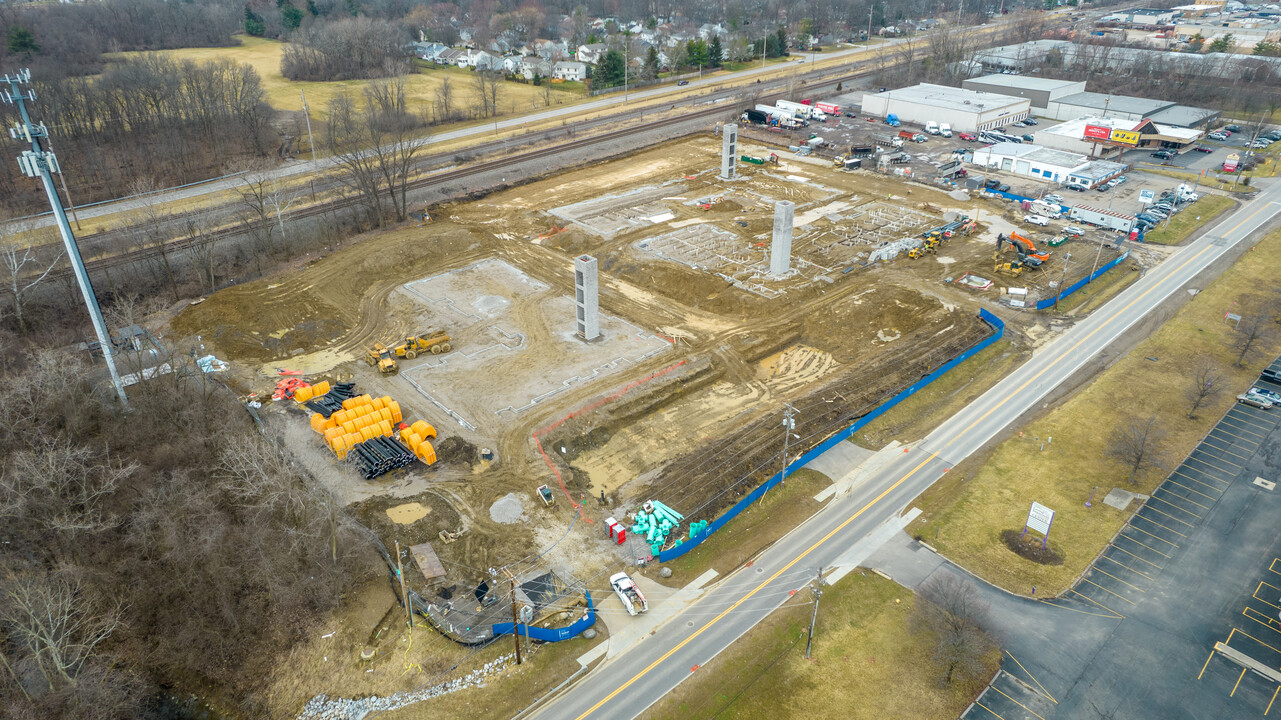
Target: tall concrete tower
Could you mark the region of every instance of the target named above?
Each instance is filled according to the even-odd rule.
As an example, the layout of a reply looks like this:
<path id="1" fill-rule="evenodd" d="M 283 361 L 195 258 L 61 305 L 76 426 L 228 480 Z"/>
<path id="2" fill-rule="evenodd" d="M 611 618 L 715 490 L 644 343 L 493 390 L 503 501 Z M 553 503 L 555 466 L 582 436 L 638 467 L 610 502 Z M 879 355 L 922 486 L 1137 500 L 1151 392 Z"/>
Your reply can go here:
<path id="1" fill-rule="evenodd" d="M 587 255 L 576 257 L 574 262 L 575 272 L 575 293 L 577 324 L 577 332 L 580 338 L 589 341 L 599 338 L 599 317 L 597 259 Z"/>
<path id="2" fill-rule="evenodd" d="M 775 277 L 782 277 L 790 271 L 790 257 L 792 241 L 794 206 L 793 201 L 776 201 L 775 208 L 770 263 L 770 273 Z"/>
<path id="3" fill-rule="evenodd" d="M 722 131 L 722 157 L 720 179 L 725 180 L 733 180 L 736 176 L 737 148 L 737 124 L 730 123 L 723 126 Z"/>

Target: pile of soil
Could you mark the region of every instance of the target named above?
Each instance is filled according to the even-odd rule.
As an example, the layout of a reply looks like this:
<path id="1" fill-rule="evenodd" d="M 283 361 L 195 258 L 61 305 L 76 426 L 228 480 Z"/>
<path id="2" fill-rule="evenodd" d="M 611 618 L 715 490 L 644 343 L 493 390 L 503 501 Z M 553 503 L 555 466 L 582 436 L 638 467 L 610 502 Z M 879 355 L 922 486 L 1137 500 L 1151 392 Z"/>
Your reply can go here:
<path id="1" fill-rule="evenodd" d="M 476 462 L 479 456 L 478 447 L 458 436 L 450 436 L 435 446 L 438 460 L 447 463 L 461 463 L 470 465 Z"/>
<path id="2" fill-rule="evenodd" d="M 1063 555 L 1051 544 L 1047 543 L 1043 550 L 1041 540 L 1031 534 L 1024 536 L 1022 529 L 1010 529 L 1002 532 L 1001 537 L 1007 548 L 1021 557 L 1042 565 L 1061 565 L 1064 560 Z"/>

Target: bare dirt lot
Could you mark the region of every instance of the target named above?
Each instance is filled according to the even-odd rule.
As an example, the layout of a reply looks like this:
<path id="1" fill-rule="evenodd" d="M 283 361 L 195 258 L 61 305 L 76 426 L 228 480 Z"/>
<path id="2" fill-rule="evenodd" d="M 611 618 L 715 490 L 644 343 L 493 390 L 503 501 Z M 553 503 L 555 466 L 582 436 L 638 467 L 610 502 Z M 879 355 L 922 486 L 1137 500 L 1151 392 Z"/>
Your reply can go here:
<path id="1" fill-rule="evenodd" d="M 793 458 L 990 332 L 976 317 L 978 306 L 996 307 L 1001 285 L 977 294 L 953 282 L 967 271 L 991 277 L 995 234 L 1011 226 L 1008 209 L 869 172 L 839 172 L 827 161 L 791 157 L 763 165 L 740 164 L 737 180 L 718 180 L 720 139 L 699 135 L 490 195 L 433 209 L 434 221 L 370 234 L 284 275 L 223 290 L 181 313 L 172 324 L 178 335 L 200 335 L 210 351 L 233 364 L 230 385 L 264 399 L 278 380 L 276 368 L 300 369 L 308 380 L 353 380 L 359 391 L 399 400 L 406 423 L 422 419 L 436 426 L 439 463 L 411 466 L 369 482 L 330 452 L 294 402 L 267 403 L 264 422 L 336 500 L 389 546 L 431 542 L 446 571 L 443 587 L 468 587 L 497 567 L 529 565 L 525 559 L 541 551 L 537 564 L 603 592 L 600 579 L 649 551 L 647 546 L 611 544 L 600 522 L 608 515 L 623 519 L 642 499 L 660 499 L 693 519 L 710 519 L 774 470 L 779 458 L 779 418 L 784 402 L 798 409 Z M 575 336 L 572 258 L 585 252 L 598 258 L 603 340 L 587 344 Z M 452 334 L 451 352 L 400 359 L 400 373 L 383 376 L 363 362 L 366 347 L 436 328 Z M 974 233 L 952 235 L 932 254 L 873 263 L 868 256 L 888 242 L 914 237 L 954 217 L 983 214 Z M 768 273 L 774 202 L 796 203 L 790 271 L 779 278 Z M 741 152 L 768 157 L 771 148 L 744 143 Z M 547 483 L 555 504 L 545 506 L 535 490 Z M 1051 260 L 1044 277 L 1063 278 Z"/>

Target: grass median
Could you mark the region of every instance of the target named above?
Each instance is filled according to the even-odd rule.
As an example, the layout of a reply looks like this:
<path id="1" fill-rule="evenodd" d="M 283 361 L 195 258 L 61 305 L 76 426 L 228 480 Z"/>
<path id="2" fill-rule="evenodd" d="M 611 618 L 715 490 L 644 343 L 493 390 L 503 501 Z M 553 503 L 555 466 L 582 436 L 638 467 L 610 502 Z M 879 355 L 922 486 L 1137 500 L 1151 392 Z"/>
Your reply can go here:
<path id="1" fill-rule="evenodd" d="M 1163 245 L 1177 245 L 1199 228 L 1213 220 L 1236 204 L 1234 200 L 1226 196 L 1218 195 L 1207 195 L 1149 232 L 1144 235 L 1144 242 Z"/>
<path id="2" fill-rule="evenodd" d="M 755 719 L 772 717 L 843 718 L 854 720 L 885 720 L 959 717 L 984 683 L 944 685 L 932 658 L 934 647 L 929 636 L 911 632 L 909 620 L 914 601 L 913 593 L 870 572 L 854 571 L 834 585 L 823 588 L 811 660 L 804 659 L 805 637 L 813 608 L 809 590 L 803 590 L 713 660 L 697 669 L 688 679 L 643 714 L 645 720 Z M 1000 653 L 985 657 L 984 680 L 995 671 Z"/>
<path id="3" fill-rule="evenodd" d="M 1268 306 L 1275 294 L 1273 252 L 1281 251 L 1281 232 L 1274 232 L 1256 245 L 1155 332 L 1078 393 L 989 452 L 961 463 L 918 500 L 924 512 L 909 530 L 936 545 L 943 554 L 992 583 L 1021 594 L 1054 595 L 1067 589 L 1130 516 L 1100 502 L 1113 487 L 1149 494 L 1167 474 L 1159 468 L 1139 475 L 1134 483 L 1128 483 L 1129 472 L 1108 456 L 1113 430 L 1129 422 L 1155 416 L 1166 437 L 1159 447 L 1163 467 L 1174 468 L 1258 375 L 1261 368 L 1281 350 L 1281 342 L 1272 331 L 1245 367 L 1236 367 L 1233 343 L 1240 332 L 1224 322 L 1225 312 L 1248 315 Z M 1022 529 L 1033 500 L 1057 511 L 1049 543 L 1064 559 L 1060 565 L 1039 564 L 1014 554 L 1001 539 L 1002 531 Z M 1199 408 L 1195 418 L 1188 418 L 1190 402 L 1184 395 L 1202 361 L 1210 361 L 1225 377 L 1222 392 Z M 1095 490 L 1091 509 L 1083 505 Z"/>

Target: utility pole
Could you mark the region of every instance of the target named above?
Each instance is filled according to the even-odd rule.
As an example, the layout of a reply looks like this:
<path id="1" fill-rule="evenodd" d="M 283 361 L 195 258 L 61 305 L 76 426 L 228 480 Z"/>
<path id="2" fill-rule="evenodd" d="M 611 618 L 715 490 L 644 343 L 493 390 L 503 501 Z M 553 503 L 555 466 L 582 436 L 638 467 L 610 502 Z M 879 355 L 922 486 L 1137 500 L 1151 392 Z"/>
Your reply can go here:
<path id="1" fill-rule="evenodd" d="M 869 18 L 867 35 L 866 42 L 865 40 L 867 46 L 870 46 L 871 35 L 872 29 L 872 24 L 874 8 L 874 2 L 869 7 Z"/>
<path id="2" fill-rule="evenodd" d="M 404 578 L 402 565 L 401 550 L 397 539 L 395 543 L 397 568 L 396 572 L 400 584 L 401 594 L 407 617 L 407 625 L 412 631 L 412 612 L 407 591 L 407 587 Z"/>
<path id="3" fill-rule="evenodd" d="M 814 603 L 810 627 L 807 639 L 807 644 L 805 652 L 805 658 L 810 660 L 812 641 L 814 634 L 819 601 L 822 595 L 822 569 L 821 567 L 817 569 L 816 583 L 813 591 L 814 595 Z"/>
<path id="4" fill-rule="evenodd" d="M 1068 267 L 1068 262 L 1071 256 L 1070 253 L 1066 253 L 1063 262 L 1063 270 L 1056 297 L 1054 306 L 1056 311 L 1057 311 L 1060 300 L 1063 294 L 1064 284 Z"/>
<path id="5" fill-rule="evenodd" d="M 302 104 L 305 116 L 309 139 L 309 144 L 313 165 L 313 173 L 317 171 L 316 164 L 316 156 L 310 120 L 309 109 L 305 96 L 305 91 L 300 91 L 302 99 Z"/>
<path id="6" fill-rule="evenodd" d="M 785 475 L 788 463 L 788 454 L 789 442 L 795 427 L 794 415 L 796 411 L 790 404 L 785 404 L 782 424 L 784 429 L 784 442 L 782 456 L 782 465 L 780 473 L 780 482 L 785 482 Z"/>
<path id="7" fill-rule="evenodd" d="M 61 172 L 55 154 L 44 150 L 43 143 L 47 142 L 48 132 L 46 126 L 32 124 L 26 105 L 26 101 L 34 101 L 35 97 L 33 90 L 24 91 L 18 86 L 30 83 L 30 70 L 22 70 L 12 75 L 5 74 L 3 82 L 9 87 L 0 86 L 0 96 L 6 104 L 17 104 L 21 120 L 9 129 L 12 138 L 29 142 L 32 150 L 22 152 L 17 162 L 25 175 L 41 180 L 58 226 L 68 256 L 82 293 L 116 392 L 123 408 L 127 411 L 129 407 L 124 387 L 115 365 L 113 348 L 102 313 L 62 204 L 52 180 L 52 173 Z"/>
<path id="8" fill-rule="evenodd" d="M 514 576 L 508 571 L 511 594 L 511 606 L 513 622 L 513 636 L 515 643 L 515 649 L 516 661 L 518 665 L 522 664 L 522 659 L 520 642 L 519 637 L 519 629 L 516 599 L 516 585 Z"/>
<path id="9" fill-rule="evenodd" d="M 62 187 L 63 193 L 66 197 L 69 208 L 71 212 L 72 218 L 75 223 L 77 232 L 81 230 L 81 225 L 78 219 L 78 214 L 75 204 L 70 195 L 65 179 L 65 174 L 59 172 L 58 175 L 60 183 Z M 53 153 L 51 139 L 47 137 L 45 138 L 50 153 Z"/>

